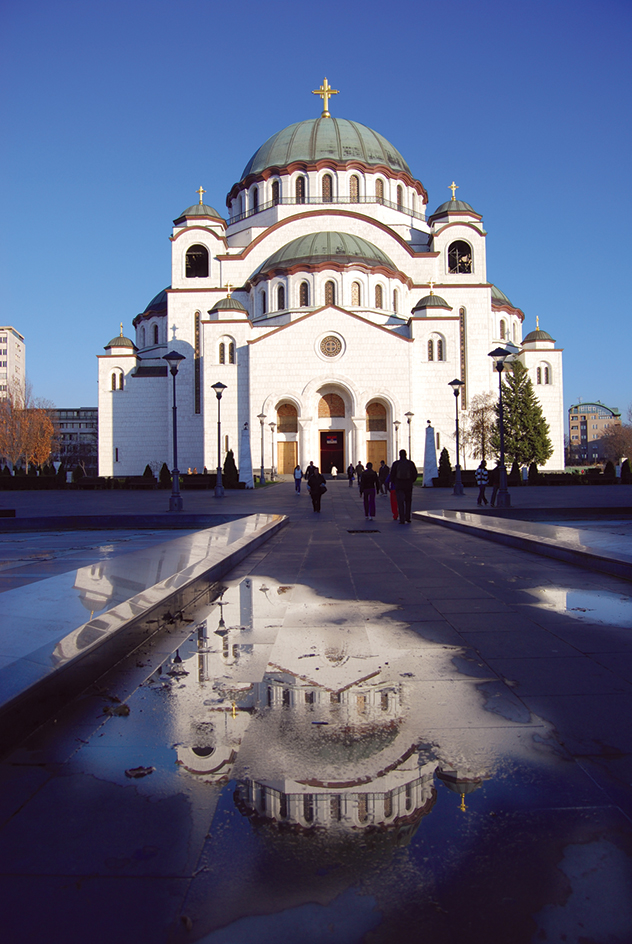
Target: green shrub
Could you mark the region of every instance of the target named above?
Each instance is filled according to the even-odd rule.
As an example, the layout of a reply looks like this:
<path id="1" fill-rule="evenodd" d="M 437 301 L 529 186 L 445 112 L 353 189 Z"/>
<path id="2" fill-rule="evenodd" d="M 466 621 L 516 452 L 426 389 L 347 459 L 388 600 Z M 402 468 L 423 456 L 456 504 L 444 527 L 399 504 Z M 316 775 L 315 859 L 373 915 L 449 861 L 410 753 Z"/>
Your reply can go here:
<path id="1" fill-rule="evenodd" d="M 626 458 L 623 463 L 621 469 L 621 475 L 631 475 L 632 471 L 630 463 L 630 459 Z"/>
<path id="2" fill-rule="evenodd" d="M 149 464 L 147 464 L 145 468 L 143 473 L 143 477 L 152 478 L 154 477 L 153 472 Z"/>
<path id="3" fill-rule="evenodd" d="M 440 455 L 438 471 L 438 477 L 441 482 L 450 481 L 452 473 L 448 450 L 445 446 L 441 451 Z"/>
<path id="4" fill-rule="evenodd" d="M 75 484 L 82 479 L 85 475 L 84 470 L 81 465 L 76 465 L 72 473 L 72 480 Z"/>
<path id="5" fill-rule="evenodd" d="M 160 488 L 171 488 L 172 482 L 172 478 L 171 473 L 165 461 L 163 463 L 160 470 L 159 477 Z"/>
<path id="6" fill-rule="evenodd" d="M 529 467 L 528 474 L 528 480 L 531 484 L 537 482 L 539 476 L 539 472 L 536 463 L 532 462 Z"/>
<path id="7" fill-rule="evenodd" d="M 613 462 L 610 460 L 608 460 L 605 466 L 604 470 L 604 474 L 606 475 L 615 476 L 615 468 Z"/>
<path id="8" fill-rule="evenodd" d="M 517 461 L 514 460 L 509 473 L 508 478 L 508 485 L 514 487 L 521 486 L 521 471 Z"/>
<path id="9" fill-rule="evenodd" d="M 235 462 L 233 450 L 228 450 L 224 463 L 222 481 L 225 488 L 237 488 L 239 480 L 238 477 L 238 473 Z"/>

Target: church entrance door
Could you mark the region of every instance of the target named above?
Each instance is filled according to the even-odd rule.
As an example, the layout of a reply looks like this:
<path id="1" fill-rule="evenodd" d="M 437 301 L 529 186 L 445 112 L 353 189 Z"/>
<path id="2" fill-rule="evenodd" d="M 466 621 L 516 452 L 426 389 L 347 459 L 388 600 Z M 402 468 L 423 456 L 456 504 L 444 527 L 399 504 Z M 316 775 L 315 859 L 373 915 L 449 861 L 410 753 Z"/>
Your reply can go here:
<path id="1" fill-rule="evenodd" d="M 331 468 L 335 465 L 340 473 L 345 470 L 344 448 L 344 431 L 340 430 L 320 431 L 320 469 L 321 473 L 327 474 L 331 472 Z"/>
<path id="2" fill-rule="evenodd" d="M 288 474 L 292 473 L 297 464 L 298 444 L 296 441 L 280 441 L 277 443 L 278 451 L 278 465 L 280 474 Z"/>
<path id="3" fill-rule="evenodd" d="M 367 448 L 367 461 L 372 462 L 374 471 L 378 469 L 381 460 L 387 461 L 387 442 L 384 440 L 368 440 L 366 444 Z"/>

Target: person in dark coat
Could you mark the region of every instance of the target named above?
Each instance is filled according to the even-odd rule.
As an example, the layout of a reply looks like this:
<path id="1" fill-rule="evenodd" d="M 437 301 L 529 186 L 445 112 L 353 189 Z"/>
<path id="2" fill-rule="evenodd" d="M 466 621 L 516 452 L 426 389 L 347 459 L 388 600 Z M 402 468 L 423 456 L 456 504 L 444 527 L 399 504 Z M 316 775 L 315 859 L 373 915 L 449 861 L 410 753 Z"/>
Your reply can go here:
<path id="1" fill-rule="evenodd" d="M 415 464 L 407 458 L 406 449 L 400 449 L 399 458 L 391 467 L 390 478 L 396 489 L 399 518 L 399 524 L 411 523 L 412 497 L 413 486 L 418 474 Z"/>
<path id="2" fill-rule="evenodd" d="M 360 490 L 360 481 L 363 470 L 364 472 L 364 467 L 362 463 L 358 462 L 356 466 L 355 470 L 357 477 L 358 483 L 358 487 Z"/>
<path id="3" fill-rule="evenodd" d="M 352 487 L 355 475 L 355 470 L 352 462 L 347 469 L 347 475 L 348 479 L 349 487 Z"/>
<path id="4" fill-rule="evenodd" d="M 500 485 L 500 474 L 501 464 L 499 459 L 496 465 L 489 473 L 489 483 L 492 487 L 492 491 L 490 503 L 493 508 L 495 505 Z"/>
<path id="5" fill-rule="evenodd" d="M 321 509 L 321 500 L 322 496 L 326 490 L 325 479 L 323 475 L 319 471 L 317 467 L 313 467 L 314 470 L 307 481 L 314 512 L 320 513 Z"/>
<path id="6" fill-rule="evenodd" d="M 366 520 L 373 520 L 376 514 L 375 503 L 376 490 L 379 488 L 379 479 L 377 474 L 373 469 L 371 462 L 367 462 L 367 468 L 362 472 L 360 484 L 360 494 L 363 496 L 365 515 Z"/>
<path id="7" fill-rule="evenodd" d="M 317 471 L 316 467 L 314 465 L 312 460 L 310 460 L 310 462 L 305 471 L 304 476 L 307 481 L 316 469 L 316 471 Z"/>
<path id="8" fill-rule="evenodd" d="M 379 485 L 378 490 L 378 494 L 387 494 L 386 481 L 388 475 L 390 470 L 389 466 L 385 462 L 384 460 L 380 460 L 380 466 L 378 471 Z"/>

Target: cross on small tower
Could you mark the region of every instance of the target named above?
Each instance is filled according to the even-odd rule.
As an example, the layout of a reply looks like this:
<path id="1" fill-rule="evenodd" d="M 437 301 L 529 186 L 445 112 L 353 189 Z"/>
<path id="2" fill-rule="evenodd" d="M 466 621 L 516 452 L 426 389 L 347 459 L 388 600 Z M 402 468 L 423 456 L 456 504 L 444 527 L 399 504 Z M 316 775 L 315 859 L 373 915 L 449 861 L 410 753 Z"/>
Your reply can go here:
<path id="1" fill-rule="evenodd" d="M 452 191 L 452 200 L 455 201 L 456 199 L 455 193 L 456 189 L 459 189 L 459 186 L 455 184 L 454 180 L 450 186 L 449 184 L 449 189 L 453 190 Z"/>
<path id="2" fill-rule="evenodd" d="M 539 316 L 536 316 L 536 330 L 539 330 Z"/>
<path id="3" fill-rule="evenodd" d="M 123 334 L 123 324 L 121 321 L 120 326 L 120 335 L 121 339 L 124 335 Z"/>
<path id="4" fill-rule="evenodd" d="M 195 192 L 199 194 L 199 204 L 202 205 L 203 203 L 203 194 L 207 192 L 200 185 L 200 188 Z"/>
<path id="5" fill-rule="evenodd" d="M 312 93 L 320 96 L 323 101 L 323 111 L 321 117 L 331 117 L 328 107 L 328 100 L 332 95 L 339 94 L 339 90 L 332 89 L 328 82 L 327 78 L 325 77 L 322 85 L 317 90 L 313 90 Z"/>
<path id="6" fill-rule="evenodd" d="M 429 280 L 430 291 L 430 295 L 432 295 L 434 294 L 433 290 L 434 284 L 434 280 L 432 279 Z"/>
<path id="7" fill-rule="evenodd" d="M 227 283 L 225 287 L 227 292 L 227 297 L 230 299 L 232 291 L 232 285 L 229 281 L 229 283 Z"/>

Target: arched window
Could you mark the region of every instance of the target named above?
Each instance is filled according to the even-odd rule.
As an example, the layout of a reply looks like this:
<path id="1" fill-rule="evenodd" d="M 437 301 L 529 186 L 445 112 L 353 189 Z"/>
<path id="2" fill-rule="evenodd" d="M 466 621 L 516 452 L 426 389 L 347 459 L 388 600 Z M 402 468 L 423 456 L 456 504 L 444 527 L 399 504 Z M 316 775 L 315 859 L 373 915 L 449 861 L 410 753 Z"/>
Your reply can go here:
<path id="1" fill-rule="evenodd" d="M 384 405 L 380 403 L 374 402 L 367 405 L 366 412 L 366 427 L 367 431 L 386 431 L 386 409 Z"/>
<path id="2" fill-rule="evenodd" d="M 336 305 L 335 292 L 335 283 L 331 280 L 326 282 L 325 287 L 325 305 Z"/>
<path id="3" fill-rule="evenodd" d="M 277 289 L 277 310 L 285 310 L 285 289 L 283 285 L 279 285 Z"/>
<path id="4" fill-rule="evenodd" d="M 384 199 L 384 183 L 382 179 L 378 178 L 376 181 L 376 200 L 381 203 Z"/>
<path id="5" fill-rule="evenodd" d="M 506 325 L 505 321 L 501 318 L 500 325 L 500 336 L 501 340 L 505 340 L 506 338 Z"/>
<path id="6" fill-rule="evenodd" d="M 359 202 L 359 179 L 356 175 L 352 175 L 350 179 L 349 185 L 350 201 L 355 203 Z"/>
<path id="7" fill-rule="evenodd" d="M 277 431 L 280 433 L 298 433 L 298 420 L 297 409 L 293 404 L 283 403 L 277 407 Z"/>
<path id="8" fill-rule="evenodd" d="M 124 375 L 122 371 L 116 371 L 112 374 L 111 381 L 111 387 L 112 391 L 124 389 Z"/>
<path id="9" fill-rule="evenodd" d="M 361 287 L 359 282 L 353 281 L 351 288 L 351 306 L 361 306 Z"/>
<path id="10" fill-rule="evenodd" d="M 404 206 L 403 186 L 398 185 L 397 190 L 397 204 L 398 210 L 402 210 Z"/>
<path id="11" fill-rule="evenodd" d="M 271 194 L 273 203 L 278 204 L 280 200 L 280 184 L 278 180 L 274 180 L 272 183 Z"/>
<path id="12" fill-rule="evenodd" d="M 318 418 L 345 417 L 345 405 L 343 400 L 338 394 L 330 393 L 321 397 L 318 408 Z"/>
<path id="13" fill-rule="evenodd" d="M 323 202 L 327 203 L 331 203 L 333 199 L 333 180 L 331 174 L 325 174 L 322 179 L 322 196 Z"/>
<path id="14" fill-rule="evenodd" d="M 411 196 L 411 209 L 414 214 L 416 212 L 417 202 L 417 198 L 415 193 L 413 192 Z"/>
<path id="15" fill-rule="evenodd" d="M 296 178 L 295 188 L 296 204 L 305 204 L 305 178 L 301 176 Z"/>
<path id="16" fill-rule="evenodd" d="M 299 290 L 299 307 L 307 307 L 309 304 L 309 286 L 307 282 L 304 281 L 300 283 Z"/>
<path id="17" fill-rule="evenodd" d="M 226 343 L 222 342 L 219 345 L 219 363 L 221 364 L 225 364 L 225 344 Z"/>
<path id="18" fill-rule="evenodd" d="M 139 334 L 139 339 L 140 347 L 143 348 L 145 347 L 145 327 L 141 326 Z"/>
<path id="19" fill-rule="evenodd" d="M 549 384 L 551 383 L 550 374 L 550 370 L 548 366 L 544 366 L 544 382 L 545 384 Z"/>
<path id="20" fill-rule="evenodd" d="M 395 288 L 395 290 L 393 290 L 393 310 L 396 314 L 397 313 L 398 309 L 398 292 Z"/>
<path id="21" fill-rule="evenodd" d="M 235 364 L 235 344 L 232 342 L 230 342 L 228 351 L 229 353 L 229 364 Z"/>
<path id="22" fill-rule="evenodd" d="M 386 819 L 390 818 L 393 813 L 393 800 L 392 793 L 389 792 L 385 795 L 384 800 L 384 815 Z"/>
<path id="23" fill-rule="evenodd" d="M 542 382 L 542 371 L 541 367 L 537 367 L 536 372 L 536 382 L 539 386 Z"/>
<path id="24" fill-rule="evenodd" d="M 153 324 L 153 344 L 157 345 L 159 342 L 159 329 L 157 324 Z"/>
<path id="25" fill-rule="evenodd" d="M 257 187 L 254 187 L 252 192 L 251 199 L 251 206 L 254 213 L 258 212 L 259 206 L 259 192 Z"/>
<path id="26" fill-rule="evenodd" d="M 261 298 L 261 311 L 264 316 L 267 312 L 267 301 L 265 289 L 260 292 Z"/>
<path id="27" fill-rule="evenodd" d="M 513 342 L 516 343 L 517 341 L 517 325 L 514 321 L 513 328 Z"/>
<path id="28" fill-rule="evenodd" d="M 428 361 L 434 361 L 434 343 L 432 339 L 428 340 Z"/>
<path id="29" fill-rule="evenodd" d="M 186 278 L 206 278 L 209 274 L 209 259 L 208 250 L 203 245 L 194 245 L 187 250 L 185 258 L 185 274 Z"/>
<path id="30" fill-rule="evenodd" d="M 437 339 L 437 361 L 445 361 L 445 347 L 443 339 Z"/>
<path id="31" fill-rule="evenodd" d="M 459 240 L 450 245 L 448 252 L 448 268 L 450 273 L 472 273 L 472 249 L 465 241 Z"/>
<path id="32" fill-rule="evenodd" d="M 378 284 L 375 287 L 375 309 L 382 309 L 383 305 L 383 290 L 382 285 Z"/>
<path id="33" fill-rule="evenodd" d="M 111 377 L 111 388 L 113 391 L 117 389 L 117 378 L 116 373 L 113 373 Z"/>

